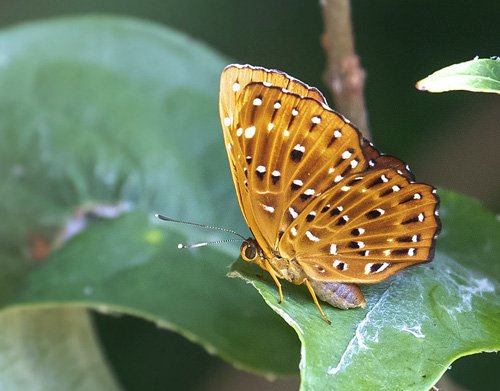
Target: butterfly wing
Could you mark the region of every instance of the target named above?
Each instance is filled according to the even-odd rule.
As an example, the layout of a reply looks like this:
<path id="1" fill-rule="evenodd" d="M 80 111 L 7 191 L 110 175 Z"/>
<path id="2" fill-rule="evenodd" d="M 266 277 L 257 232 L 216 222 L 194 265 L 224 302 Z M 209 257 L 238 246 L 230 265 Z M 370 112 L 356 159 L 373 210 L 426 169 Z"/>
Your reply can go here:
<path id="1" fill-rule="evenodd" d="M 288 259 L 296 259 L 308 276 L 325 281 L 354 282 L 379 282 L 401 268 L 432 260 L 435 238 L 441 226 L 437 215 L 438 199 L 433 188 L 427 185 L 413 183 L 413 176 L 408 167 L 397 158 L 382 155 L 342 116 L 329 108 L 320 92 L 283 73 L 249 66 L 230 66 L 225 69 L 221 79 L 220 112 L 225 143 L 239 204 L 248 225 L 265 254 L 270 259 L 276 254 Z"/>
<path id="2" fill-rule="evenodd" d="M 381 281 L 401 269 L 420 263 L 428 262 L 433 258 L 435 240 L 440 227 L 437 211 L 438 199 L 434 189 L 430 186 L 418 183 L 412 183 L 392 169 L 382 169 L 349 175 L 337 186 L 330 189 L 309 205 L 284 234 L 280 242 L 280 252 L 286 256 L 297 259 L 307 275 L 325 281 L 368 283 Z"/>
<path id="3" fill-rule="evenodd" d="M 272 258 L 272 252 L 278 250 L 278 241 L 295 217 L 302 212 L 308 203 L 349 172 L 357 170 L 356 166 L 363 157 L 359 134 L 342 116 L 335 114 L 324 116 L 327 107 L 319 91 L 293 79 L 286 74 L 247 67 L 231 67 L 224 70 L 221 81 L 220 111 L 226 148 L 240 206 L 247 223 L 258 242 L 268 257 Z M 343 156 L 339 156 L 339 150 L 347 151 Z M 255 83 L 255 79 L 264 81 Z"/>

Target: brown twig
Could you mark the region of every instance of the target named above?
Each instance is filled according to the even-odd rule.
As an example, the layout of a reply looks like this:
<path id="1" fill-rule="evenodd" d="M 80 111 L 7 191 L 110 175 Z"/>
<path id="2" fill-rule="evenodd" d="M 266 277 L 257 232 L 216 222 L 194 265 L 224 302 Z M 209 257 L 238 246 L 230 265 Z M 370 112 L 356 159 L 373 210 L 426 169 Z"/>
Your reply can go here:
<path id="1" fill-rule="evenodd" d="M 327 54 L 327 67 L 324 74 L 325 82 L 332 92 L 335 108 L 352 121 L 366 139 L 370 139 L 363 93 L 365 77 L 365 71 L 361 68 L 358 57 L 355 52 L 351 20 L 349 0 L 320 0 L 322 8 L 325 30 L 322 37 L 322 44 Z"/>

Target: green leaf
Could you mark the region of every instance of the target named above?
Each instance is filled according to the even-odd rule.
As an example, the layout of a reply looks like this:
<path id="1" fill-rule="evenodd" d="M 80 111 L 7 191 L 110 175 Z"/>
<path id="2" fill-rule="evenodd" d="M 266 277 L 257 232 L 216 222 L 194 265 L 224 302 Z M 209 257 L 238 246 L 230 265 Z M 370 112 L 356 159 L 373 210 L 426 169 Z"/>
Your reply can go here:
<path id="1" fill-rule="evenodd" d="M 5 311 L 0 314 L 0 365 L 2 369 L 2 375 L 0 379 L 0 390 L 37 390 L 66 391 L 119 390 L 120 388 L 116 383 L 107 364 L 101 355 L 99 344 L 95 339 L 90 320 L 86 311 L 79 309 L 38 309 L 24 310 L 17 309 L 9 311 Z"/>
<path id="2" fill-rule="evenodd" d="M 500 61 L 497 59 L 474 59 L 474 60 L 452 65 L 439 70 L 422 80 L 416 83 L 416 88 L 423 91 L 436 92 L 442 92 L 454 90 L 462 90 L 478 92 L 500 93 Z"/>
<path id="3" fill-rule="evenodd" d="M 500 347 L 500 221 L 475 201 L 448 191 L 440 191 L 443 230 L 438 241 L 436 256 L 432 263 L 411 268 L 380 284 L 361 286 L 367 302 L 367 308 L 343 311 L 325 305 L 321 307 L 332 322 L 331 326 L 326 325 L 304 287 L 296 287 L 286 283 L 284 303 L 279 306 L 277 290 L 272 282 L 256 279 L 250 268 L 241 261 L 236 267 L 236 272 L 256 287 L 269 305 L 295 329 L 303 345 L 302 362 L 302 390 L 324 389 L 335 390 L 355 389 L 364 390 L 429 390 L 453 361 L 463 356 L 484 351 L 498 351 Z"/>

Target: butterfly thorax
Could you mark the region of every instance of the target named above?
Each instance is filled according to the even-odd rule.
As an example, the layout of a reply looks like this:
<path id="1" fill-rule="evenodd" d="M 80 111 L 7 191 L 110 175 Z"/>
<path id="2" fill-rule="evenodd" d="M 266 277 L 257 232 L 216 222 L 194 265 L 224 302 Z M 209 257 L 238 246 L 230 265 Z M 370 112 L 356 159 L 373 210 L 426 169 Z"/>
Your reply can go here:
<path id="1" fill-rule="evenodd" d="M 276 252 L 271 256 L 267 256 L 254 238 L 249 238 L 243 242 L 240 249 L 242 259 L 248 262 L 253 262 L 259 265 L 264 270 L 269 271 L 269 266 L 273 269 L 274 273 L 278 278 L 287 280 L 293 283 L 300 283 L 306 276 L 303 270 L 296 260 L 283 258 Z"/>

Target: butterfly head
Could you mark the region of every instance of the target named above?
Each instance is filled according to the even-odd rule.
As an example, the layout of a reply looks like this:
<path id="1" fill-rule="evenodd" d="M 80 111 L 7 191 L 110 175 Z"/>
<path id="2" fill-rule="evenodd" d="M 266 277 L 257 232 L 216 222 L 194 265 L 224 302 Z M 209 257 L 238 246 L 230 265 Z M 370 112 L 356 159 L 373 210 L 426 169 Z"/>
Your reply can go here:
<path id="1" fill-rule="evenodd" d="M 264 259 L 263 253 L 261 248 L 258 244 L 256 240 L 252 238 L 247 238 L 242 244 L 240 248 L 240 252 L 242 259 L 248 262 L 256 262 L 258 265 L 260 260 Z"/>

